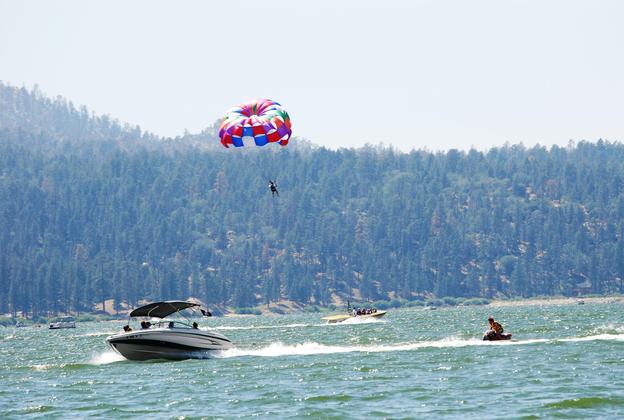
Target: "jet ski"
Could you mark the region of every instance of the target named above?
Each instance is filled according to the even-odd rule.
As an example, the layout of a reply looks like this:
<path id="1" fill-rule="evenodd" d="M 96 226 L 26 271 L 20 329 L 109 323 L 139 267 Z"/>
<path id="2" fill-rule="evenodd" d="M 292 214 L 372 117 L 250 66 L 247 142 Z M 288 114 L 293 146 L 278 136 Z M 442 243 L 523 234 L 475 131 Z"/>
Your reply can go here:
<path id="1" fill-rule="evenodd" d="M 513 337 L 511 333 L 503 334 L 497 334 L 494 330 L 490 329 L 485 332 L 483 337 L 483 341 L 492 341 L 505 340 L 509 340 Z"/>

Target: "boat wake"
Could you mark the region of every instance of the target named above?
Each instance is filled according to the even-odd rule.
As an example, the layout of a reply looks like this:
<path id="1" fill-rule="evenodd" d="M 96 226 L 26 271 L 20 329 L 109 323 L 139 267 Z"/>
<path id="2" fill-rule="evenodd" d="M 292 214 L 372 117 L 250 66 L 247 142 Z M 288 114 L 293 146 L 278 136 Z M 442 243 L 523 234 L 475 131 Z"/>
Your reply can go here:
<path id="1" fill-rule="evenodd" d="M 593 335 L 582 337 L 577 337 L 556 339 L 551 341 L 568 342 L 573 342 L 596 341 L 624 341 L 624 334 L 596 334 L 598 335 Z"/>
<path id="2" fill-rule="evenodd" d="M 27 366 L 31 369 L 37 371 L 45 371 L 59 369 L 67 371 L 83 369 L 89 368 L 94 366 L 98 366 L 126 360 L 126 359 L 113 351 L 107 351 L 94 354 L 91 359 L 85 362 L 71 363 L 47 364 L 38 364 Z"/>
<path id="3" fill-rule="evenodd" d="M 405 351 L 411 351 L 430 348 L 458 348 L 474 346 L 509 346 L 528 345 L 541 343 L 599 341 L 604 340 L 624 341 L 624 334 L 615 335 L 603 334 L 593 336 L 549 339 L 541 338 L 536 339 L 501 341 L 484 341 L 480 339 L 468 339 L 450 338 L 433 341 L 424 341 L 391 345 L 345 346 L 339 346 L 327 345 L 315 342 L 309 342 L 298 344 L 286 344 L 279 342 L 263 347 L 252 349 L 235 348 L 227 350 L 214 352 L 212 356 L 216 358 L 228 358 L 248 356 L 257 357 L 271 357 L 328 354 L 350 353 L 354 352 L 377 353 Z"/>
<path id="4" fill-rule="evenodd" d="M 262 329 L 275 329 L 290 328 L 313 327 L 323 326 L 326 324 L 300 324 L 295 324 L 273 325 L 262 325 L 254 326 L 256 325 L 244 326 L 222 326 L 210 327 L 211 330 L 239 330 Z"/>
<path id="5" fill-rule="evenodd" d="M 273 357 L 295 355 L 304 355 L 329 354 L 359 352 L 376 353 L 414 350 L 422 348 L 441 348 L 460 347 L 482 345 L 491 345 L 491 343 L 475 339 L 468 340 L 454 339 L 447 339 L 436 341 L 428 341 L 390 345 L 356 346 L 334 346 L 311 342 L 290 345 L 279 342 L 257 349 L 245 349 L 235 348 L 215 353 L 215 357 L 227 358 L 244 356 Z"/>
<path id="6" fill-rule="evenodd" d="M 107 351 L 93 355 L 89 362 L 86 364 L 93 365 L 103 365 L 126 360 L 123 356 L 111 350 L 112 351 Z"/>

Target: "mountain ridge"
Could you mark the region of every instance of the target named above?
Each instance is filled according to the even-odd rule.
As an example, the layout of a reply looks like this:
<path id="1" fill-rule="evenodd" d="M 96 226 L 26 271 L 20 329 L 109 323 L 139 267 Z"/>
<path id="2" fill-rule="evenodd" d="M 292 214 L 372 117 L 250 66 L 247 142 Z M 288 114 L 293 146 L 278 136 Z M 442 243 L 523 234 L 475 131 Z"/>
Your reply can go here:
<path id="1" fill-rule="evenodd" d="M 548 148 L 507 145 L 484 152 L 450 150 L 442 154 L 416 150 L 405 154 L 385 147 L 331 150 L 309 144 L 279 148 L 224 149 L 215 137 L 213 147 L 202 147 L 202 142 L 211 143 L 215 125 L 192 138 L 163 139 L 103 117 L 94 117 L 62 100 L 55 102 L 27 90 L 0 85 L 0 288 L 0 312 L 23 312 L 34 316 L 48 313 L 91 310 L 97 304 L 113 299 L 115 307 L 135 306 L 139 301 L 196 297 L 207 303 L 235 307 L 249 307 L 286 300 L 309 305 L 330 305 L 334 299 L 415 300 L 426 298 L 514 297 L 622 293 L 624 285 L 624 146 L 603 141 Z M 277 177 L 280 197 L 271 197 L 266 184 Z"/>

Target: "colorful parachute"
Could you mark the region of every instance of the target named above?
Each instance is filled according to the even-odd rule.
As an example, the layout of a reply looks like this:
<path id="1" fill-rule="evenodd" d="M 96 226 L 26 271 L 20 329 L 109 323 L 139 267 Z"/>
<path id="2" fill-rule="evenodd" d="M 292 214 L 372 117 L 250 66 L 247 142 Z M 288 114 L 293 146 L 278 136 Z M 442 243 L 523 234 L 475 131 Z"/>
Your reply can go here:
<path id="1" fill-rule="evenodd" d="M 286 146 L 292 134 L 290 118 L 288 114 L 278 103 L 265 98 L 248 102 L 228 110 L 221 124 L 219 135 L 222 144 L 227 148 L 231 145 L 238 147 L 244 146 L 246 141 L 248 146 L 253 139 L 255 146 L 263 146 L 269 143 L 279 142 L 281 146 Z"/>

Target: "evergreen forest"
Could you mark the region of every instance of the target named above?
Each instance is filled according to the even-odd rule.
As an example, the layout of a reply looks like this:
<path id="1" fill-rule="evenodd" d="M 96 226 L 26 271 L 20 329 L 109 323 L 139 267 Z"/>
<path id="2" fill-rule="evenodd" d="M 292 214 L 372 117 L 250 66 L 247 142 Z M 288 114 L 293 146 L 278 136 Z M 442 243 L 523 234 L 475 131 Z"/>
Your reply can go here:
<path id="1" fill-rule="evenodd" d="M 383 146 L 330 150 L 294 137 L 288 147 L 270 146 L 252 149 L 224 149 L 216 139 L 216 124 L 199 133 L 164 139 L 106 116 L 99 116 L 62 98 L 50 99 L 35 89 L 18 88 L 0 83 L 0 313 L 21 313 L 33 317 L 68 312 L 90 312 L 110 301 L 116 309 L 152 300 L 197 298 L 209 305 L 252 307 L 287 300 L 307 305 L 327 305 L 345 299 L 410 301 L 431 297 L 526 297 L 545 295 L 611 294 L 624 292 L 624 145 L 601 140 L 548 147 L 506 144 L 489 150 L 432 152 L 418 149 L 406 154 Z M 269 178 L 278 180 L 279 196 L 273 198 L 267 186 Z"/>

